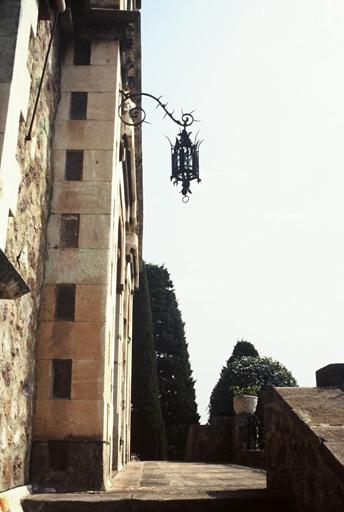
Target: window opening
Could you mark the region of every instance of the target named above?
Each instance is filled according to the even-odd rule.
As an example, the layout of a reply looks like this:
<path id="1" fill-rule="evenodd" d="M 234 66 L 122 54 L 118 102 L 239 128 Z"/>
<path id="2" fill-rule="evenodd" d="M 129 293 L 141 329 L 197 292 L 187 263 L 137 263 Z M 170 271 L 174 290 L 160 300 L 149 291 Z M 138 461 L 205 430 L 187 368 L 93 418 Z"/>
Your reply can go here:
<path id="1" fill-rule="evenodd" d="M 73 61 L 74 65 L 90 65 L 91 53 L 91 41 L 87 40 L 79 40 L 75 42 L 74 47 L 74 56 Z"/>
<path id="2" fill-rule="evenodd" d="M 68 320 L 73 321 L 75 312 L 75 298 L 76 288 L 75 284 L 58 284 L 56 287 L 56 299 L 55 314 L 55 318 L 59 320 Z"/>
<path id="3" fill-rule="evenodd" d="M 69 248 L 77 248 L 79 240 L 79 234 L 80 214 L 61 214 L 60 241 L 60 247 Z"/>
<path id="4" fill-rule="evenodd" d="M 65 179 L 69 181 L 78 181 L 82 180 L 83 174 L 83 164 L 84 152 L 81 150 L 66 150 L 65 174 Z"/>
<path id="5" fill-rule="evenodd" d="M 53 365 L 53 390 L 52 394 L 54 399 L 71 399 L 71 393 L 72 371 L 72 359 L 55 359 L 52 361 Z"/>
<path id="6" fill-rule="evenodd" d="M 88 92 L 71 92 L 70 109 L 70 120 L 85 120 L 87 116 L 87 102 Z"/>

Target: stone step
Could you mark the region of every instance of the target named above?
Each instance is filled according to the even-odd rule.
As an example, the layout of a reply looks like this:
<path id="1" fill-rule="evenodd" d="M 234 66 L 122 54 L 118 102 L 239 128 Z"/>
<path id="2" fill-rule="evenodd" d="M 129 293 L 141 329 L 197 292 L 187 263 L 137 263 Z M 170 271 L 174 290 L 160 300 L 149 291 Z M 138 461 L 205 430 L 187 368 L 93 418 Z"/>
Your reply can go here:
<path id="1" fill-rule="evenodd" d="M 192 494 L 184 495 L 179 495 L 169 492 L 162 494 L 133 492 L 135 493 L 115 493 L 51 494 L 32 495 L 22 502 L 24 512 L 293 512 L 285 497 L 277 494 L 272 494 L 265 490 L 258 490 L 239 490 L 212 492 L 206 497 L 200 497 Z"/>

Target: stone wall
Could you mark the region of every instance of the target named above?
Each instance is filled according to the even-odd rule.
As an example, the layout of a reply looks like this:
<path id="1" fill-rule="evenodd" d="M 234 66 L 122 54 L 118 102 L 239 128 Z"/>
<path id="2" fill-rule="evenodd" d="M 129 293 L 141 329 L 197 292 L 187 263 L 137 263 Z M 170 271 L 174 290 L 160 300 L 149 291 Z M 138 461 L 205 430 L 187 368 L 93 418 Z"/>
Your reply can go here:
<path id="1" fill-rule="evenodd" d="M 0 301 L 0 393 L 1 397 L 0 420 L 0 490 L 22 485 L 28 481 L 28 470 L 30 450 L 34 385 L 36 334 L 44 266 L 45 244 L 51 180 L 50 145 L 53 132 L 54 116 L 59 95 L 59 70 L 57 64 L 57 46 L 53 45 L 38 108 L 31 141 L 26 143 L 25 138 L 42 70 L 44 58 L 50 36 L 50 23 L 42 21 L 38 23 L 37 37 L 31 37 L 27 65 L 32 79 L 28 114 L 25 121 L 18 117 L 16 125 L 19 129 L 17 157 L 21 171 L 17 210 L 14 217 L 9 218 L 7 235 L 6 254 L 29 285 L 31 292 L 20 299 Z"/>
<path id="2" fill-rule="evenodd" d="M 136 146 L 133 127 L 124 128 L 117 114 L 121 84 L 121 56 L 119 40 L 108 34 L 109 39 L 102 39 L 100 34 L 94 31 L 81 39 L 77 34 L 68 42 L 61 66 L 61 100 L 58 108 L 53 145 L 53 163 L 54 169 L 53 190 L 48 230 L 48 250 L 37 352 L 37 389 L 35 407 L 33 452 L 31 470 L 32 484 L 40 488 L 53 487 L 58 491 L 97 490 L 110 487 L 111 472 L 121 470 L 128 461 L 130 452 L 130 403 L 132 296 L 137 283 L 138 265 L 138 246 L 136 208 L 136 185 L 134 157 Z"/>
<path id="3" fill-rule="evenodd" d="M 232 460 L 232 418 L 218 418 L 224 421 L 218 421 L 212 425 L 191 425 L 189 426 L 185 460 L 187 462 L 228 462 Z"/>
<path id="4" fill-rule="evenodd" d="M 293 498 L 295 506 L 295 512 L 341 512 L 344 507 L 344 456 L 343 445 L 344 423 L 344 392 L 334 388 L 277 388 L 270 390 L 266 397 L 265 419 L 266 429 L 267 477 L 269 488 L 286 494 Z"/>

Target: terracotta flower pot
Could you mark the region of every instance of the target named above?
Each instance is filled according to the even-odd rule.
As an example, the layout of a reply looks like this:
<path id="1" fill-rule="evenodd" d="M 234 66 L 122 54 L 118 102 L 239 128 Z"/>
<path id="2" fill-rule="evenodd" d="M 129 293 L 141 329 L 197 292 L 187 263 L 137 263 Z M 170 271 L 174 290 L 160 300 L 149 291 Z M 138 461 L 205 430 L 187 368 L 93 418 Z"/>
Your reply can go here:
<path id="1" fill-rule="evenodd" d="M 258 396 L 248 395 L 243 395 L 239 396 L 235 396 L 233 399 L 233 406 L 234 410 L 237 415 L 242 414 L 247 414 L 252 415 L 255 413 L 257 405 L 258 400 Z"/>

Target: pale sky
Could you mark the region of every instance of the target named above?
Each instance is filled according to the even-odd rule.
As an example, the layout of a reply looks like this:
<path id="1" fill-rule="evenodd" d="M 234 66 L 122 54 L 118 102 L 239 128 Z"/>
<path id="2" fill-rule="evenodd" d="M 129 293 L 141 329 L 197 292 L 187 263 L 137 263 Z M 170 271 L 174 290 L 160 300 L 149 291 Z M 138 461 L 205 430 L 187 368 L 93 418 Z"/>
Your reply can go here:
<path id="1" fill-rule="evenodd" d="M 186 329 L 200 415 L 205 422 L 210 394 L 238 338 L 251 341 L 261 354 L 278 360 L 291 370 L 300 385 L 315 386 L 315 371 L 326 364 L 343 362 L 344 313 L 344 0 L 171 0 L 143 0 L 142 12 L 143 91 L 165 96 L 174 112 L 195 110 L 195 116 L 202 121 L 191 128 L 204 141 L 200 150 L 201 185 L 192 185 L 193 194 L 188 204 L 181 203 L 181 195 L 170 183 L 170 149 L 164 134 L 174 138 L 179 129 L 147 100 L 145 105 L 151 125 L 145 125 L 143 150 L 145 219 L 144 224 L 144 258 L 149 262 L 166 265 L 173 280 Z"/>

